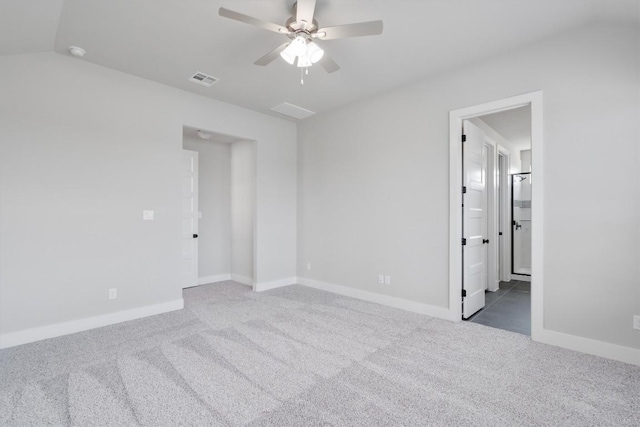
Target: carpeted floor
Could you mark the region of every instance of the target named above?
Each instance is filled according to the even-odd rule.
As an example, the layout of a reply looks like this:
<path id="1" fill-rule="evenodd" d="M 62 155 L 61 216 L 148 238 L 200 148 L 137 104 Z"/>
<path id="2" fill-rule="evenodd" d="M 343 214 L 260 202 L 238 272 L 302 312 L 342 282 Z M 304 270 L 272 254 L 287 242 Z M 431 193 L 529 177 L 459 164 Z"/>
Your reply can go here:
<path id="1" fill-rule="evenodd" d="M 466 322 L 451 323 L 298 286 L 294 286 L 256 294 L 243 285 L 227 282 L 185 290 L 186 309 L 184 310 L 0 351 L 0 426 L 78 425 L 147 426 L 200 425 L 305 426 L 452 425 L 487 426 L 638 426 L 640 421 L 640 368 L 537 343 L 522 335 Z"/>

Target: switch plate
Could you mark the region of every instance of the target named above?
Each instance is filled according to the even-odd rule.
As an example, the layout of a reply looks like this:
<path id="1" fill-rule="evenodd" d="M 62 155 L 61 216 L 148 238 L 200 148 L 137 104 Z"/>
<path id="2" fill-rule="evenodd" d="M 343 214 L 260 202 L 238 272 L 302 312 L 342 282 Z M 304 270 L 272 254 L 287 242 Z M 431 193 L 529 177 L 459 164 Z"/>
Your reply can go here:
<path id="1" fill-rule="evenodd" d="M 203 215 L 202 216 L 202 212 L 198 212 L 198 219 L 202 219 Z"/>
<path id="2" fill-rule="evenodd" d="M 311 263 L 307 263 L 307 270 L 309 270 L 310 272 L 311 268 Z"/>
<path id="3" fill-rule="evenodd" d="M 117 297 L 117 288 L 111 288 L 113 289 L 109 289 L 109 299 L 116 299 Z"/>
<path id="4" fill-rule="evenodd" d="M 384 284 L 384 275 L 380 274 L 379 273 L 379 277 L 378 280 L 379 284 Z"/>
<path id="5" fill-rule="evenodd" d="M 640 315 L 634 315 L 633 318 L 633 328 L 637 330 L 640 330 Z"/>
<path id="6" fill-rule="evenodd" d="M 154 211 L 152 210 L 144 210 L 143 213 L 143 220 L 154 220 Z"/>
<path id="7" fill-rule="evenodd" d="M 391 276 L 388 276 L 388 275 L 384 277 L 384 282 L 386 285 L 390 285 L 391 283 Z"/>

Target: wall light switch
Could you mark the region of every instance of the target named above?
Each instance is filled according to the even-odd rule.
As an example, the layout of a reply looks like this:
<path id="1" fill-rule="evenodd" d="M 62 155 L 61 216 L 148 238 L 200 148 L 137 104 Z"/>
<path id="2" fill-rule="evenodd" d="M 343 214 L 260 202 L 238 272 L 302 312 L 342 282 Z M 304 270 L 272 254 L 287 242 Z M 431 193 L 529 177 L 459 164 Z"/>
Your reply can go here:
<path id="1" fill-rule="evenodd" d="M 117 297 L 117 288 L 111 288 L 113 289 L 109 289 L 109 299 L 116 299 Z"/>
<path id="2" fill-rule="evenodd" d="M 384 278 L 384 282 L 386 285 L 390 285 L 391 283 L 391 276 L 385 276 Z"/>
<path id="3" fill-rule="evenodd" d="M 154 211 L 152 210 L 144 210 L 143 213 L 143 220 L 154 220 Z"/>
<path id="4" fill-rule="evenodd" d="M 310 272 L 311 268 L 311 263 L 307 263 L 307 270 L 309 270 Z"/>
<path id="5" fill-rule="evenodd" d="M 198 212 L 198 219 L 202 219 L 202 212 Z"/>
<path id="6" fill-rule="evenodd" d="M 633 318 L 633 328 L 637 330 L 640 330 L 640 315 L 634 315 Z"/>
<path id="7" fill-rule="evenodd" d="M 380 274 L 379 273 L 379 278 L 378 280 L 379 284 L 384 284 L 384 275 Z"/>

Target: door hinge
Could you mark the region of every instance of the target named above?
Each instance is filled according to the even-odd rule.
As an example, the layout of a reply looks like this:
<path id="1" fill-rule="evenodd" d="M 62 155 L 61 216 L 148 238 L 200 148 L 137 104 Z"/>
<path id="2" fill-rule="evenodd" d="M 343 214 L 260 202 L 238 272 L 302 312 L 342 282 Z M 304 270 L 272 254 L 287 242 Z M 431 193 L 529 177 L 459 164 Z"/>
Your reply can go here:
<path id="1" fill-rule="evenodd" d="M 465 194 L 467 193 L 467 188 L 468 187 L 464 186 L 462 188 L 462 193 Z"/>
<path id="2" fill-rule="evenodd" d="M 502 236 L 504 234 L 501 232 L 499 232 L 499 236 Z"/>
<path id="3" fill-rule="evenodd" d="M 461 241 L 461 242 L 463 246 L 467 244 L 467 242 L 466 238 L 462 238 Z"/>
<path id="4" fill-rule="evenodd" d="M 462 134 L 462 139 L 461 137 L 462 142 L 466 142 L 466 135 L 464 134 Z"/>
<path id="5" fill-rule="evenodd" d="M 463 298 L 465 298 L 467 295 L 467 293 L 465 289 L 462 289 L 461 293 Z"/>

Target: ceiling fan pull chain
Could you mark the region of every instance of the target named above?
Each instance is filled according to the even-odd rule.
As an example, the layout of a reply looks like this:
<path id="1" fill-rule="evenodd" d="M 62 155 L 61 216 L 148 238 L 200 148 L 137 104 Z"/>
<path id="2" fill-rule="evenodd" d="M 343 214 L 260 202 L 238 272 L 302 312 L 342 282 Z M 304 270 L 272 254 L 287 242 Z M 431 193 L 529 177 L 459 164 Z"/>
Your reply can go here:
<path id="1" fill-rule="evenodd" d="M 305 69 L 305 75 L 309 75 L 309 70 L 307 66 Z"/>
<path id="2" fill-rule="evenodd" d="M 304 85 L 304 73 L 302 68 L 300 69 L 301 73 L 301 85 Z"/>

